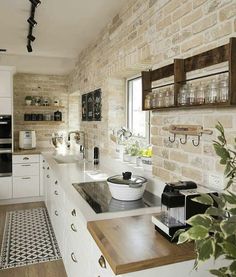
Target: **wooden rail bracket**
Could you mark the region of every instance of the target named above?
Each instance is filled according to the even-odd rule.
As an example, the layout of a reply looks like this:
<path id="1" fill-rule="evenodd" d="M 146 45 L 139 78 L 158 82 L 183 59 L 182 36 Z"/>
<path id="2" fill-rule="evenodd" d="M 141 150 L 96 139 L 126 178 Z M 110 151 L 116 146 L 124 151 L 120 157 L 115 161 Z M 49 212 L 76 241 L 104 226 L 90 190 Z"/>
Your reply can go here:
<path id="1" fill-rule="evenodd" d="M 192 143 L 195 147 L 199 146 L 200 142 L 200 137 L 204 134 L 212 135 L 213 131 L 208 129 L 203 130 L 203 126 L 199 125 L 169 125 L 171 126 L 166 126 L 162 128 L 163 130 L 168 131 L 175 136 L 173 138 L 172 140 L 169 136 L 169 141 L 172 143 L 174 143 L 176 139 L 176 135 L 184 135 L 185 137 L 185 139 L 180 138 L 180 143 L 182 144 L 186 144 L 187 142 L 187 137 L 190 136 L 197 136 L 197 141 L 193 139 L 192 138 Z"/>

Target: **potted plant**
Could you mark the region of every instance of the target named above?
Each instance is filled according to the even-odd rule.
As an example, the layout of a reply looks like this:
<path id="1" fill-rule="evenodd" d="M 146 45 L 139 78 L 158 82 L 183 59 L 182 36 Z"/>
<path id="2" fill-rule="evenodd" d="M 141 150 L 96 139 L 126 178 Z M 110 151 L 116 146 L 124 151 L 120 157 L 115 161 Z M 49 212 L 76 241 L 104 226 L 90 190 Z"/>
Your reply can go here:
<path id="1" fill-rule="evenodd" d="M 195 198 L 193 200 L 209 206 L 204 214 L 199 214 L 190 218 L 187 222 L 191 227 L 187 231 L 179 230 L 176 235 L 179 234 L 178 243 L 183 243 L 191 241 L 194 241 L 197 255 L 194 267 L 196 270 L 199 266 L 199 262 L 203 262 L 209 259 L 219 260 L 223 258 L 227 265 L 218 268 L 210 269 L 210 273 L 216 276 L 223 277 L 236 277 L 236 194 L 231 189 L 236 177 L 236 153 L 235 149 L 236 145 L 232 146 L 228 145 L 225 135 L 223 126 L 218 122 L 216 129 L 218 130 L 219 134 L 216 141 L 213 141 L 213 145 L 216 153 L 220 158 L 220 164 L 225 165 L 225 169 L 224 173 L 227 180 L 227 184 L 223 192 L 219 196 L 204 194 Z M 234 142 L 236 143 L 236 138 Z"/>
<path id="2" fill-rule="evenodd" d="M 140 151 L 140 146 L 138 141 L 134 141 L 136 142 L 132 142 L 127 148 L 128 153 L 130 156 L 130 162 L 132 163 L 136 163 L 137 156 L 139 155 Z"/>
<path id="3" fill-rule="evenodd" d="M 32 103 L 32 96 L 26 96 L 25 98 L 25 102 L 27 106 L 31 105 Z"/>
<path id="4" fill-rule="evenodd" d="M 148 147 L 141 149 L 140 154 L 142 161 L 142 165 L 144 169 L 148 170 L 152 170 L 152 146 L 149 145 Z"/>

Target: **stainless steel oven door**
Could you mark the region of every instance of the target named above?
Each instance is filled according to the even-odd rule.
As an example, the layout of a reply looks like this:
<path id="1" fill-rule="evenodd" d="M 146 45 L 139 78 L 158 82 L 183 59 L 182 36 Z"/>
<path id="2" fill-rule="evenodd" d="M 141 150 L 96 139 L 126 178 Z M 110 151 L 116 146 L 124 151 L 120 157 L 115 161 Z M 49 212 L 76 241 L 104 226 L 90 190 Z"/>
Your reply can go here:
<path id="1" fill-rule="evenodd" d="M 0 149 L 0 177 L 12 176 L 12 149 L 11 149 L 5 148 L 7 149 Z"/>

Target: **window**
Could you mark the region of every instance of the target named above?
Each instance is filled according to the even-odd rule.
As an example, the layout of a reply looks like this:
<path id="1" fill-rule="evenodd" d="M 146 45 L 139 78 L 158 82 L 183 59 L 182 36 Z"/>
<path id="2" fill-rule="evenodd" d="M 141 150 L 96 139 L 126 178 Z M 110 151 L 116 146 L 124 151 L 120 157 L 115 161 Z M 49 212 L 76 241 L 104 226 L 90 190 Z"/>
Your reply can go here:
<path id="1" fill-rule="evenodd" d="M 133 135 L 142 139 L 145 139 L 147 143 L 149 143 L 150 133 L 150 119 L 149 112 L 146 111 L 142 111 L 142 82 L 141 77 L 136 77 L 138 78 L 134 78 L 127 81 L 127 126 L 129 130 L 133 133 Z"/>

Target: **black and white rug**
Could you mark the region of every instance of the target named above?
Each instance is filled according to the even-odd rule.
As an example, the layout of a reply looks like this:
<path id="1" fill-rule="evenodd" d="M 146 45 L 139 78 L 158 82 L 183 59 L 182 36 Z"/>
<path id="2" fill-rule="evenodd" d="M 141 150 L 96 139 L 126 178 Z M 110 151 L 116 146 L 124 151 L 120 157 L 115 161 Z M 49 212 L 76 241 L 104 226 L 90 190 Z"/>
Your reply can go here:
<path id="1" fill-rule="evenodd" d="M 0 260 L 0 269 L 3 269 L 21 266 L 60 259 L 61 256 L 56 239 L 46 208 L 37 208 L 35 209 L 30 209 L 7 212 L 6 216 L 6 220 L 2 244 Z"/>

